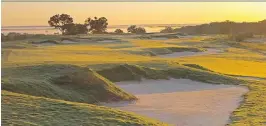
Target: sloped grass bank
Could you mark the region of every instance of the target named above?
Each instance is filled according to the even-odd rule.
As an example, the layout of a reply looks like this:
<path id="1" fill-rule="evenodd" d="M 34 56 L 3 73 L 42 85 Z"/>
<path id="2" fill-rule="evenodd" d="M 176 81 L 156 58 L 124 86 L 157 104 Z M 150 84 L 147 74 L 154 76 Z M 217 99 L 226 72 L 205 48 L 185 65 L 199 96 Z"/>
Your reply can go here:
<path id="1" fill-rule="evenodd" d="M 167 79 L 171 77 L 174 78 L 180 78 L 189 79 L 193 80 L 198 81 L 215 84 L 238 84 L 242 82 L 241 80 L 228 76 L 209 71 L 210 70 L 202 70 L 202 68 L 194 68 L 188 67 L 181 65 L 179 65 L 169 69 L 159 69 L 151 68 L 143 66 L 135 65 L 124 64 L 122 65 L 114 66 L 114 67 L 101 70 L 98 70 L 97 73 L 110 80 L 115 82 L 124 81 L 135 80 L 140 81 L 142 77 L 143 78 L 152 79 Z"/>
<path id="2" fill-rule="evenodd" d="M 41 125 L 47 125 L 51 126 L 60 125 L 95 126 L 164 126 L 168 125 L 161 122 L 127 112 L 105 107 L 88 104 L 78 103 L 52 99 L 21 94 L 15 93 L 10 92 L 2 90 L 2 100 L 1 98 L 2 104 L 1 103 L 2 111 L 2 125 L 14 125 L 21 126 L 30 125 L 34 126 Z"/>
<path id="3" fill-rule="evenodd" d="M 145 48 L 144 50 L 151 52 L 156 55 L 168 54 L 176 52 L 183 52 L 187 51 L 192 52 L 201 52 L 205 51 L 204 49 L 193 47 L 185 47 L 182 46 L 178 47 L 163 47 Z"/>
<path id="4" fill-rule="evenodd" d="M 210 71 L 213 72 L 207 68 L 204 67 L 197 64 L 181 64 L 188 67 L 189 67 L 198 69 L 208 71 Z"/>
<path id="5" fill-rule="evenodd" d="M 258 81 L 246 81 L 245 85 L 249 88 L 249 92 L 248 93 L 244 95 L 244 100 L 240 107 L 234 111 L 231 117 L 232 122 L 228 125 L 231 126 L 264 126 L 266 123 L 266 82 L 265 80 L 262 80 Z"/>
<path id="6" fill-rule="evenodd" d="M 139 81 L 142 79 L 140 78 L 155 79 L 166 79 L 168 78 L 167 74 L 163 71 L 150 68 L 137 65 L 134 65 L 124 64 L 122 65 L 114 66 L 114 67 L 97 71 L 97 73 L 98 73 L 104 77 L 114 82 L 125 81 L 135 80 Z"/>
<path id="7" fill-rule="evenodd" d="M 127 53 L 136 55 L 153 56 L 160 55 L 169 54 L 177 52 L 202 52 L 206 51 L 205 49 L 201 48 L 192 47 L 180 46 L 178 46 L 173 47 L 155 47 L 139 48 L 140 47 L 135 48 L 131 49 L 133 48 L 122 49 L 124 50 L 118 50 L 124 53 Z"/>
<path id="8" fill-rule="evenodd" d="M 132 95 L 125 92 L 121 89 L 117 87 L 111 82 L 95 72 L 87 68 L 78 66 L 68 65 L 53 64 L 51 65 L 40 65 L 32 66 L 16 67 L 4 68 L 2 69 L 4 72 L 2 76 L 2 89 L 5 90 L 25 94 L 36 96 L 41 96 L 49 98 L 58 99 L 76 102 L 90 103 L 94 103 L 102 101 L 132 100 L 136 98 Z"/>

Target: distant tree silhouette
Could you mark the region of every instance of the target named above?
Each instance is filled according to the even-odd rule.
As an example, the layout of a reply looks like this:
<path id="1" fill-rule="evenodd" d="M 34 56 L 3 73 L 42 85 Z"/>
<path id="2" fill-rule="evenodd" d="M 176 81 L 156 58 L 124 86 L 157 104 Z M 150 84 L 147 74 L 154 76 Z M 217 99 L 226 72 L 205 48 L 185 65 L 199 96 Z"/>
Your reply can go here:
<path id="1" fill-rule="evenodd" d="M 2 43 L 4 41 L 6 41 L 6 37 L 2 32 L 1 35 L 1 39 Z"/>
<path id="2" fill-rule="evenodd" d="M 146 33 L 146 30 L 145 29 L 141 27 L 137 27 L 136 25 L 133 25 L 129 26 L 127 30 L 129 33 L 133 33 L 140 34 Z"/>
<path id="3" fill-rule="evenodd" d="M 139 27 L 135 29 L 135 33 L 138 34 L 142 34 L 146 33 L 146 30 L 144 29 L 145 28 Z"/>
<path id="4" fill-rule="evenodd" d="M 87 25 L 83 24 L 67 24 L 69 25 L 65 25 L 64 29 L 65 27 L 65 34 L 68 35 L 84 34 L 86 34 L 88 33 L 88 30 Z"/>
<path id="5" fill-rule="evenodd" d="M 135 33 L 136 25 L 132 25 L 128 27 L 127 30 L 129 33 Z"/>
<path id="6" fill-rule="evenodd" d="M 62 33 L 63 34 L 65 34 L 65 30 L 71 25 L 73 24 L 73 19 L 70 15 L 66 14 L 60 14 L 62 15 L 57 14 L 51 17 L 50 18 L 48 22 L 48 23 L 51 27 L 55 27 L 55 28 L 60 30 Z"/>
<path id="7" fill-rule="evenodd" d="M 108 25 L 108 20 L 104 17 L 99 17 L 101 18 L 94 17 L 94 19 L 90 18 L 89 18 L 85 20 L 85 24 L 90 27 L 89 30 L 90 31 L 93 33 L 97 33 L 98 34 L 107 32 L 106 31 L 106 29 Z"/>
<path id="8" fill-rule="evenodd" d="M 171 27 L 164 27 L 166 28 L 160 31 L 162 33 L 170 33 L 174 32 L 174 29 Z"/>
<path id="9" fill-rule="evenodd" d="M 123 32 L 124 31 L 120 29 L 116 29 L 114 32 L 118 34 L 122 34 Z"/>

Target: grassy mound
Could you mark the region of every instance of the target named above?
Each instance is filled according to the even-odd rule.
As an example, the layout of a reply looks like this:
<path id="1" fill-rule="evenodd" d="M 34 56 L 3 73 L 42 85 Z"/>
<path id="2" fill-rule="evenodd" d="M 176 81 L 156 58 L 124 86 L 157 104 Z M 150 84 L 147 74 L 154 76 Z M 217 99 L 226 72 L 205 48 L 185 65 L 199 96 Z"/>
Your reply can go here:
<path id="1" fill-rule="evenodd" d="M 66 100 L 69 101 L 89 103 L 95 103 L 101 101 L 109 101 L 126 100 L 130 100 L 135 99 L 135 97 L 125 92 L 121 89 L 115 86 L 113 83 L 87 68 L 70 65 L 56 65 L 54 64 L 52 65 L 26 66 L 22 67 L 2 68 L 4 72 L 2 76 L 2 89 L 18 93 L 27 94 L 37 96 L 41 96 L 49 98 Z"/>
<path id="2" fill-rule="evenodd" d="M 109 37 L 104 37 L 100 36 L 102 37 L 98 36 L 93 36 L 95 37 L 74 37 L 71 39 L 76 39 L 83 42 L 92 42 L 107 41 L 111 41 L 120 42 L 123 40 Z"/>
<path id="3" fill-rule="evenodd" d="M 2 125 L 17 125 L 21 126 L 30 125 L 47 125 L 52 126 L 61 125 L 94 126 L 165 126 L 167 125 L 151 119 L 133 114 L 133 113 L 126 112 L 110 108 L 88 104 L 77 103 L 40 97 L 25 95 L 6 91 L 2 91 L 2 105 L 1 103 L 2 111 Z"/>
<path id="4" fill-rule="evenodd" d="M 160 55 L 164 54 L 168 54 L 176 52 L 183 52 L 187 51 L 192 52 L 200 52 L 204 51 L 204 49 L 193 47 L 185 47 L 179 46 L 181 47 L 166 47 L 150 48 L 143 49 L 146 50 L 153 53 L 153 54 Z"/>
<path id="5" fill-rule="evenodd" d="M 141 81 L 141 78 L 156 79 L 167 79 L 167 75 L 162 71 L 157 70 L 141 66 L 135 65 L 131 65 L 125 64 L 123 65 L 119 65 L 112 68 L 100 70 L 96 72 L 100 73 L 99 74 L 112 81 L 116 82 L 120 81 L 137 80 Z"/>
<path id="6" fill-rule="evenodd" d="M 60 42 L 55 40 L 45 40 L 41 41 L 38 41 L 34 42 L 36 41 L 30 43 L 35 44 L 60 44 Z"/>
<path id="7" fill-rule="evenodd" d="M 166 48 L 162 47 L 157 47 L 159 48 L 146 48 L 142 50 L 153 53 L 154 55 L 158 55 L 167 54 L 174 53 L 172 51 Z"/>
<path id="8" fill-rule="evenodd" d="M 214 72 L 202 70 L 199 69 L 182 66 L 178 66 L 180 67 L 175 67 L 177 68 L 167 70 L 167 74 L 172 77 L 175 78 L 181 78 L 188 79 L 196 81 L 199 81 L 207 83 L 216 84 L 239 84 L 243 82 L 239 79 L 232 77 L 221 74 L 216 73 Z"/>
<path id="9" fill-rule="evenodd" d="M 178 39 L 179 38 L 179 34 L 173 33 L 167 33 L 165 34 L 151 35 L 152 38 L 161 38 L 174 39 Z"/>
<path id="10" fill-rule="evenodd" d="M 80 41 L 70 37 L 63 37 L 61 38 L 60 39 L 61 43 L 63 41 L 67 41 L 78 42 Z"/>
<path id="11" fill-rule="evenodd" d="M 204 82 L 208 83 L 219 84 L 238 84 L 242 82 L 241 80 L 228 76 L 209 71 L 203 70 L 196 68 L 187 67 L 182 65 L 179 65 L 173 68 L 167 69 L 157 69 L 141 66 L 124 64 L 126 65 L 119 65 L 114 67 L 101 70 L 97 71 L 99 74 L 108 79 L 115 82 L 122 81 L 136 80 L 140 81 L 141 78 L 154 79 L 168 79 L 169 77 L 176 78 L 181 78 Z"/>
<path id="12" fill-rule="evenodd" d="M 179 39 L 180 37 L 178 36 L 185 36 L 178 33 L 162 33 L 156 34 L 150 33 L 152 34 L 146 34 L 141 36 L 137 36 L 136 38 L 143 39 L 155 39 L 159 38 L 172 39 Z"/>
<path id="13" fill-rule="evenodd" d="M 198 69 L 208 71 L 212 71 L 204 67 L 197 64 L 181 64 L 188 67 L 189 67 Z"/>

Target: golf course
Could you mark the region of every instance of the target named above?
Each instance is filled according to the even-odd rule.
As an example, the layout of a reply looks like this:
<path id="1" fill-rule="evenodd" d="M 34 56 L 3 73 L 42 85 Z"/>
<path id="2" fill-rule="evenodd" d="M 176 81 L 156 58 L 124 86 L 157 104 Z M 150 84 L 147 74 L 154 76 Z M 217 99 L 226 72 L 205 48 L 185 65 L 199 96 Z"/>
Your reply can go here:
<path id="1" fill-rule="evenodd" d="M 161 126 L 165 125 L 198 126 L 202 125 L 221 126 L 227 125 L 234 126 L 260 126 L 265 125 L 266 113 L 266 44 L 264 36 L 258 36 L 239 42 L 230 39 L 225 35 L 182 35 L 174 33 L 153 33 L 149 34 L 103 34 L 81 35 L 46 35 L 20 40 L 2 42 L 2 125 L 66 125 L 111 126 Z"/>

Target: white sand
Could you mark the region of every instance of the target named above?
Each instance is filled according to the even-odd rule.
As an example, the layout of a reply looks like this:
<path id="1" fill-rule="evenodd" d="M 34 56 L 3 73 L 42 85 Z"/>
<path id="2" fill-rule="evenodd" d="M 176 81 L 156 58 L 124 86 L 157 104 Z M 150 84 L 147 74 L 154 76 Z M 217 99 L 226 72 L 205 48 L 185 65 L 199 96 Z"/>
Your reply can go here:
<path id="1" fill-rule="evenodd" d="M 239 103 L 242 99 L 241 96 L 248 91 L 247 88 L 237 86 L 227 85 L 214 85 L 198 82 L 193 81 L 185 79 L 172 79 L 168 80 L 144 80 L 140 82 L 121 82 L 117 83 L 121 88 L 137 96 L 139 100 L 135 102 L 124 102 L 103 104 L 106 106 L 117 108 L 128 111 L 134 112 L 138 114 L 153 118 L 170 124 L 181 126 L 223 126 L 228 123 L 229 119 L 230 113 L 238 107 Z"/>
<path id="2" fill-rule="evenodd" d="M 201 52 L 189 52 L 191 51 L 178 52 L 170 53 L 172 54 L 159 55 L 159 57 L 166 58 L 173 58 L 178 57 L 193 56 L 197 56 L 201 55 L 214 54 L 220 53 L 223 51 L 216 49 L 207 49 L 207 51 Z"/>
<path id="3" fill-rule="evenodd" d="M 42 46 L 54 46 L 58 44 L 50 43 L 39 43 L 41 44 L 36 44 L 36 45 L 41 47 Z"/>
<path id="4" fill-rule="evenodd" d="M 151 40 L 168 40 L 168 38 L 164 37 L 152 37 Z"/>
<path id="5" fill-rule="evenodd" d="M 71 44 L 78 43 L 73 41 L 68 40 L 64 40 L 60 43 L 67 44 Z"/>

